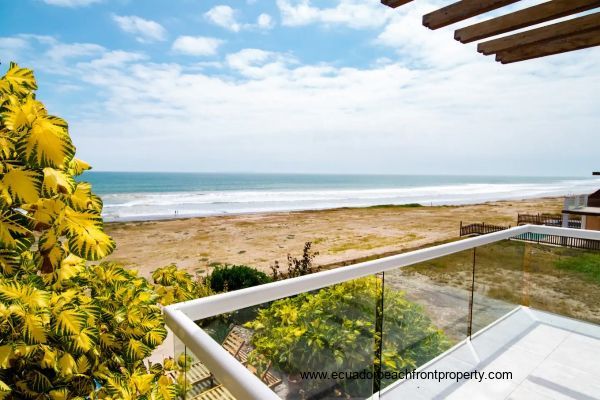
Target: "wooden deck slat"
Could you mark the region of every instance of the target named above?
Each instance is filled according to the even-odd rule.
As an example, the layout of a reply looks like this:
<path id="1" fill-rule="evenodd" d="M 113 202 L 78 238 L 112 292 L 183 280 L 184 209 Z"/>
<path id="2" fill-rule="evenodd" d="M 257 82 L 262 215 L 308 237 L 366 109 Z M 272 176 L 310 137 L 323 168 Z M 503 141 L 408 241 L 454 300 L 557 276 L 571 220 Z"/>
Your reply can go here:
<path id="1" fill-rule="evenodd" d="M 523 46 L 508 50 L 496 53 L 496 60 L 504 64 L 527 60 L 576 50 L 583 49 L 600 45 L 600 29 L 596 29 L 588 32 L 573 35 L 550 41 L 529 45 Z"/>
<path id="2" fill-rule="evenodd" d="M 403 5 L 408 3 L 412 1 L 413 0 L 381 0 L 381 2 L 382 4 L 392 8 L 396 8 Z"/>
<path id="3" fill-rule="evenodd" d="M 213 388 L 203 392 L 191 398 L 190 400 L 236 400 L 230 392 L 224 387 L 224 386 L 220 385 Z"/>
<path id="4" fill-rule="evenodd" d="M 463 43 L 467 43 L 540 23 L 567 16 L 580 12 L 592 9 L 600 6 L 600 0 L 552 0 L 521 10 L 517 11 L 495 18 L 462 28 L 455 31 L 455 39 Z"/>
<path id="5" fill-rule="evenodd" d="M 193 386 L 194 385 L 212 378 L 212 374 L 205 365 L 200 362 L 194 362 L 190 367 L 185 373 L 189 384 Z M 170 371 L 168 374 L 172 379 L 176 381 L 178 377 L 182 372 Z"/>
<path id="6" fill-rule="evenodd" d="M 572 19 L 543 27 L 512 35 L 480 43 L 477 48 L 479 52 L 487 55 L 510 49 L 517 47 L 560 38 L 578 33 L 586 32 L 600 27 L 600 12 Z"/>
<path id="7" fill-rule="evenodd" d="M 430 13 L 423 16 L 423 25 L 431 29 L 436 29 L 464 20 L 502 7 L 519 1 L 521 0 L 462 0 Z"/>

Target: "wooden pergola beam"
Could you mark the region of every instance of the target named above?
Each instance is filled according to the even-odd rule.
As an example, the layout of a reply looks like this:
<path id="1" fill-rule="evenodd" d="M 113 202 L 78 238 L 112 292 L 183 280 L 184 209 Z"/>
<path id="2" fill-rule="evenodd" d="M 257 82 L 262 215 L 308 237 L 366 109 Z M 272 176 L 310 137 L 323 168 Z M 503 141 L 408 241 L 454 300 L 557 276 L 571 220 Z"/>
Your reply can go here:
<path id="1" fill-rule="evenodd" d="M 522 46 L 559 38 L 600 28 L 600 12 L 561 22 L 520 33 L 484 42 L 478 44 L 477 51 L 487 55 Z"/>
<path id="2" fill-rule="evenodd" d="M 485 13 L 502 7 L 519 1 L 521 0 L 462 0 L 427 14 L 423 16 L 423 25 L 431 29 L 436 29 Z"/>
<path id="3" fill-rule="evenodd" d="M 403 5 L 408 3 L 412 1 L 413 0 L 381 0 L 381 2 L 382 4 L 392 8 L 396 8 Z"/>
<path id="4" fill-rule="evenodd" d="M 552 0 L 528 8 L 475 24 L 455 31 L 455 39 L 463 43 L 468 43 L 477 40 L 482 39 L 525 27 L 574 14 L 580 12 L 592 9 L 600 6 L 600 0 Z"/>
<path id="5" fill-rule="evenodd" d="M 496 53 L 496 60 L 504 64 L 527 60 L 567 52 L 596 46 L 600 45 L 600 29 L 596 29 L 591 31 L 580 33 L 554 40 L 517 47 L 513 49 L 503 51 Z"/>

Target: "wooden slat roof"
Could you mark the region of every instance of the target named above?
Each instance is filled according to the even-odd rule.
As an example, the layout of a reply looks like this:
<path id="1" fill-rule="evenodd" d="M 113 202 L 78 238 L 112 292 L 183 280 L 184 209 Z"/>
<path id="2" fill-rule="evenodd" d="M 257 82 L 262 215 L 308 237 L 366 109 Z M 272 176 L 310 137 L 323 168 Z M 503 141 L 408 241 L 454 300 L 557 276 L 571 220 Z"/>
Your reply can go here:
<path id="1" fill-rule="evenodd" d="M 503 63 L 511 63 L 600 45 L 600 12 L 585 13 L 600 7 L 600 0 L 551 0 L 457 29 L 455 33 L 455 39 L 463 43 L 467 43 L 496 36 L 576 14 L 575 18 L 513 34 L 479 43 L 477 49 L 485 55 L 496 54 L 496 60 Z M 423 25 L 431 29 L 436 29 L 474 17 L 518 2 L 521 0 L 461 0 L 423 16 Z M 410 2 L 412 0 L 381 0 L 383 4 L 395 8 Z"/>

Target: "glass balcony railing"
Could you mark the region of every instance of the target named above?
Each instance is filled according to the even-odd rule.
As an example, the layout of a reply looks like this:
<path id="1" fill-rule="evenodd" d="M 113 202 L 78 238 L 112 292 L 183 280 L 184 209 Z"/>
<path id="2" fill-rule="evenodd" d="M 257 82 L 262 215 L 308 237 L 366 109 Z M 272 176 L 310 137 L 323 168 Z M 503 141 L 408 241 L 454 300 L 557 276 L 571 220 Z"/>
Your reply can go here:
<path id="1" fill-rule="evenodd" d="M 504 362 L 502 358 L 545 323 L 549 328 L 600 337 L 600 307 L 600 252 L 549 244 L 531 238 L 537 235 L 575 238 L 588 241 L 600 240 L 600 232 L 538 226 L 524 226 L 346 267 L 173 305 L 166 309 L 167 320 L 176 337 L 174 350 L 184 368 L 177 378 L 187 384 L 183 399 L 265 399 L 410 398 L 441 398 L 470 389 L 469 382 L 449 380 L 412 380 L 416 371 L 471 371 Z M 516 389 L 516 378 L 492 390 Z M 519 377 L 519 364 L 510 366 Z M 538 351 L 532 360 L 544 352 L 540 343 Z"/>

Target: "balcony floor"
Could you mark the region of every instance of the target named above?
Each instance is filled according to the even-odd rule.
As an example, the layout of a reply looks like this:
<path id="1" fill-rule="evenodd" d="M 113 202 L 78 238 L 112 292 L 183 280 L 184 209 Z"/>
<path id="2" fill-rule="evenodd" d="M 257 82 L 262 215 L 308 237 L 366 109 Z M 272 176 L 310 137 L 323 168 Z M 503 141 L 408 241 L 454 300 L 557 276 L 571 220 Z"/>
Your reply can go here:
<path id="1" fill-rule="evenodd" d="M 504 399 L 518 400 L 557 399 L 600 400 L 600 326 L 595 325 L 523 307 L 519 308 L 473 336 L 472 341 L 464 341 L 420 369 L 424 371 L 468 371 L 475 370 L 483 372 L 512 371 L 512 380 L 468 380 L 459 382 L 428 380 L 406 380 L 397 382 L 381 392 L 380 398 L 385 400 L 398 399 Z"/>

